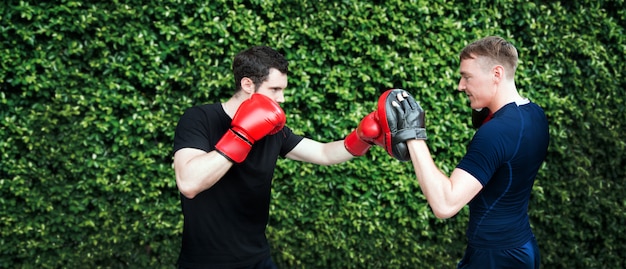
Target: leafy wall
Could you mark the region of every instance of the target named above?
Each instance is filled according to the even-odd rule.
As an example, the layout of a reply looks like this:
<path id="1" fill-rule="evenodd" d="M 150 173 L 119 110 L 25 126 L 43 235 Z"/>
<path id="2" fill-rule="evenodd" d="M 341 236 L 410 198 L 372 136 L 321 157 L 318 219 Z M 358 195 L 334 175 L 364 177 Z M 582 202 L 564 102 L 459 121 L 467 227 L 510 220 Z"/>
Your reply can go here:
<path id="1" fill-rule="evenodd" d="M 544 107 L 550 120 L 552 138 L 547 159 L 537 179 L 530 207 L 531 220 L 542 251 L 542 268 L 621 268 L 625 266 L 626 215 L 624 198 L 625 130 L 626 5 L 623 0 L 607 1 L 346 1 L 194 1 L 180 0 L 158 1 L 6 1 L 0 7 L 0 268 L 173 268 L 178 254 L 182 221 L 171 161 L 174 126 L 184 110 L 192 105 L 223 101 L 232 94 L 231 58 L 240 50 L 260 43 L 280 49 L 292 64 L 286 104 L 287 124 L 298 133 L 321 141 L 343 139 L 372 108 L 380 92 L 396 86 L 411 91 L 427 111 L 428 143 L 439 167 L 449 173 L 459 161 L 473 133 L 466 98 L 455 93 L 458 80 L 458 52 L 465 44 L 487 35 L 503 35 L 519 48 L 521 61 L 516 81 L 521 93 Z M 345 164 L 323 167 L 281 159 L 276 173 L 268 235 L 272 243 L 274 259 L 284 268 L 453 268 L 463 253 L 467 209 L 449 220 L 437 220 L 431 212 L 417 184 L 410 163 L 393 160 L 379 147 Z"/>

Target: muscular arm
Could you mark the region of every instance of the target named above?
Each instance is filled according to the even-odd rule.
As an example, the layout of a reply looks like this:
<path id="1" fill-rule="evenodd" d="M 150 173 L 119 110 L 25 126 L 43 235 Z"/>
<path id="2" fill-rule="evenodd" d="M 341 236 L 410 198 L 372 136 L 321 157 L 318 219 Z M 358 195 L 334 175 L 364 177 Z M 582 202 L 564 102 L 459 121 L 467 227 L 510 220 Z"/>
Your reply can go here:
<path id="1" fill-rule="evenodd" d="M 345 148 L 343 140 L 324 143 L 319 142 L 306 138 L 304 138 L 299 144 L 286 155 L 287 158 L 299 161 L 303 161 L 320 165 L 330 165 L 344 162 L 353 158 L 354 156 L 348 152 Z"/>
<path id="2" fill-rule="evenodd" d="M 455 215 L 477 194 L 482 188 L 481 183 L 472 175 L 461 169 L 454 169 L 450 177 L 447 176 L 436 167 L 426 143 L 424 140 L 409 140 L 407 143 L 411 158 L 420 187 L 435 215 L 439 218 L 449 218 Z"/>
<path id="3" fill-rule="evenodd" d="M 184 148 L 177 151 L 174 156 L 174 166 L 176 177 L 176 181 L 179 191 L 186 197 L 190 199 L 194 198 L 197 194 L 211 187 L 232 167 L 233 163 L 220 154 L 216 151 L 212 151 L 208 153 L 202 150 L 191 148 Z"/>

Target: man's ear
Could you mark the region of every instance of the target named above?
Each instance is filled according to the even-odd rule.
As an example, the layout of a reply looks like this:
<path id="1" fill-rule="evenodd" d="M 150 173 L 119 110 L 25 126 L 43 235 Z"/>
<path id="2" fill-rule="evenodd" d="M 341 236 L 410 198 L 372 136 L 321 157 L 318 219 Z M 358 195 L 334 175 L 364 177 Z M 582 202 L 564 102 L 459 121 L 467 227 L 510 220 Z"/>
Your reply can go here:
<path id="1" fill-rule="evenodd" d="M 503 66 L 501 65 L 498 65 L 494 66 L 492 71 L 494 81 L 500 81 L 504 79 L 505 77 L 505 71 Z"/>
<path id="2" fill-rule="evenodd" d="M 254 83 L 251 79 L 247 77 L 243 77 L 241 80 L 241 87 L 242 91 L 248 95 L 249 95 L 255 92 L 255 87 Z"/>

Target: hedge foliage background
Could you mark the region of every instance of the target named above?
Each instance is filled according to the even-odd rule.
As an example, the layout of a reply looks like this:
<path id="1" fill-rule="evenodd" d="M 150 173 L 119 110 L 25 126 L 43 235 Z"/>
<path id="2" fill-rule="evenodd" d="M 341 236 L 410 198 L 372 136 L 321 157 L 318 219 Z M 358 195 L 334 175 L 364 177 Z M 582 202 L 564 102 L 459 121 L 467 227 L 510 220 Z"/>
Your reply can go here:
<path id="1" fill-rule="evenodd" d="M 256 44 L 270 45 L 282 51 L 291 62 L 290 84 L 284 108 L 288 115 L 288 125 L 300 134 L 322 141 L 342 140 L 374 106 L 379 93 L 391 87 L 402 87 L 412 92 L 427 111 L 429 144 L 438 165 L 447 173 L 455 167 L 472 135 L 466 97 L 455 93 L 458 80 L 458 51 L 469 42 L 491 34 L 505 36 L 518 47 L 521 60 L 516 80 L 521 93 L 544 107 L 550 120 L 552 138 L 548 157 L 537 179 L 530 207 L 532 223 L 541 248 L 543 268 L 622 268 L 626 266 L 625 138 L 626 5 L 623 0 L 531 1 L 450 1 L 442 0 L 338 1 L 270 0 L 56 1 L 8 0 L 0 5 L 0 268 L 174 268 L 182 230 L 182 219 L 171 161 L 173 133 L 180 114 L 191 105 L 222 101 L 232 94 L 231 58 L 239 51 Z M 365 156 L 340 165 L 323 167 L 281 159 L 276 173 L 268 234 L 276 262 L 283 268 L 453 268 L 464 252 L 467 209 L 447 221 L 435 219 L 418 187 L 410 163 L 395 161 L 377 147 Z"/>

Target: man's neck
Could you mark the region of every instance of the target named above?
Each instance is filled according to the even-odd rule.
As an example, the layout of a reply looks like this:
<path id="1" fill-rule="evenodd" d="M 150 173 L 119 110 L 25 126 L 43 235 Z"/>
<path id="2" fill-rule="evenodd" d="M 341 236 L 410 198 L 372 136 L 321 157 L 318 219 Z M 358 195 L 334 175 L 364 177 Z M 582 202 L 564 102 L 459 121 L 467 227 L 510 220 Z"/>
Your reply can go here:
<path id="1" fill-rule="evenodd" d="M 229 115 L 233 119 L 234 115 L 243 101 L 244 101 L 250 97 L 250 95 L 246 95 L 244 92 L 240 92 L 230 97 L 226 102 L 222 103 L 222 106 L 227 115 Z"/>
<path id="2" fill-rule="evenodd" d="M 522 102 L 526 99 L 521 96 L 517 90 L 515 84 L 511 82 L 503 86 L 498 92 L 498 94 L 495 99 L 489 107 L 490 111 L 494 112 L 498 110 L 504 106 L 510 103 L 516 102 L 517 103 Z"/>

